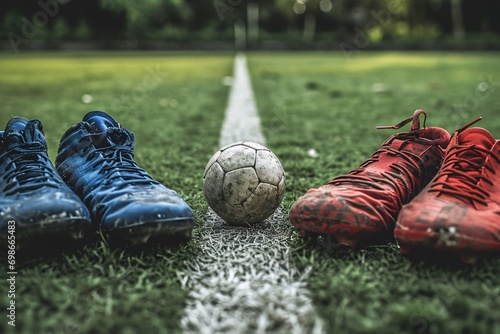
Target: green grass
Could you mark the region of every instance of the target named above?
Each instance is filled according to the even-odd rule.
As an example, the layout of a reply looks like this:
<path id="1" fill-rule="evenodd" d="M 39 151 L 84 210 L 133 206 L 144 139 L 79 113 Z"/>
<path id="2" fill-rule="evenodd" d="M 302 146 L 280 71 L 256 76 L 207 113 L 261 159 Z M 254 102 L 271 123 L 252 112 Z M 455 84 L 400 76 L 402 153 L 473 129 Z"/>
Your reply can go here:
<path id="1" fill-rule="evenodd" d="M 19 115 L 29 118 L 38 118 L 43 122 L 51 157 L 54 162 L 60 138 L 69 127 L 82 119 L 86 112 L 96 109 L 108 111 L 124 126 L 136 134 L 136 160 L 155 178 L 179 192 L 193 208 L 199 224 L 207 207 L 202 194 L 202 177 L 205 164 L 218 147 L 219 136 L 227 98 L 227 87 L 222 85 L 221 78 L 232 73 L 232 54 L 199 55 L 195 54 L 133 54 L 105 53 L 80 55 L 53 54 L 10 56 L 3 56 L 0 66 L 3 107 L 0 115 L 0 123 L 5 125 L 11 115 Z M 179 278 L 183 275 L 183 260 L 196 255 L 195 245 L 188 244 L 175 251 L 164 249 L 128 256 L 119 251 L 110 251 L 102 244 L 87 246 L 82 252 L 45 259 L 34 259 L 19 266 L 16 297 L 18 302 L 17 329 L 26 332 L 38 333 L 113 332 L 178 332 L 187 292 L 181 286 Z M 158 67 L 161 73 L 156 86 L 150 82 L 148 69 Z M 89 94 L 94 98 L 90 104 L 83 104 L 82 94 Z M 6 282 L 2 281 L 0 291 L 6 291 Z M 146 87 L 144 94 L 137 95 L 141 87 Z M 1 328 L 7 328 L 6 321 L 1 321 Z"/>
<path id="2" fill-rule="evenodd" d="M 428 126 L 439 126 L 452 131 L 480 116 L 485 117 L 479 124 L 500 139 L 500 122 L 497 117 L 500 106 L 500 65 L 497 53 L 376 53 L 362 52 L 347 62 L 340 53 L 250 53 L 249 64 L 267 144 L 281 159 L 287 174 L 287 190 L 284 205 L 287 210 L 296 199 L 312 187 L 316 187 L 360 164 L 395 130 L 375 130 L 375 125 L 392 125 L 411 115 L 416 108 L 428 110 Z M 202 194 L 202 174 L 206 163 L 217 148 L 228 91 L 220 79 L 232 72 L 232 54 L 133 53 L 41 54 L 1 55 L 0 68 L 1 124 L 5 124 L 12 114 L 43 121 L 51 158 L 55 158 L 59 140 L 68 127 L 78 122 L 86 112 L 95 109 L 106 110 L 136 135 L 136 160 L 154 177 L 180 193 L 194 209 L 199 230 L 207 207 Z M 437 333 L 454 332 L 487 333 L 500 332 L 499 259 L 482 260 L 474 268 L 408 261 L 393 244 L 347 252 L 331 256 L 293 236 L 294 260 L 300 268 L 312 267 L 309 286 L 314 302 L 328 332 Z M 17 293 L 17 331 L 38 333 L 113 332 L 178 332 L 187 293 L 180 281 L 186 271 L 184 259 L 197 256 L 196 244 L 189 243 L 176 249 L 154 249 L 147 253 L 131 254 L 110 250 L 101 242 L 71 253 L 27 260 L 18 266 Z M 373 93 L 372 85 L 383 82 L 389 90 L 384 93 Z M 477 90 L 480 83 L 490 78 L 493 82 L 487 91 Z M 94 100 L 87 104 L 82 102 L 82 94 L 90 94 Z M 308 157 L 307 152 L 311 147 L 318 151 L 318 158 Z M 8 329 L 5 318 L 1 323 L 0 332 Z M 6 281 L 1 281 L 0 292 L 7 291 Z M 150 71 L 160 73 L 152 77 Z"/>
<path id="3" fill-rule="evenodd" d="M 480 116 L 485 118 L 476 125 L 487 128 L 496 138 L 500 138 L 500 122 L 497 117 L 500 107 L 500 65 L 497 54 L 481 53 L 364 53 L 353 57 L 348 63 L 341 54 L 322 53 L 308 54 L 256 54 L 251 56 L 249 62 L 267 143 L 281 159 L 287 174 L 287 191 L 284 204 L 288 209 L 296 199 L 312 187 L 317 187 L 357 166 L 371 155 L 394 130 L 375 130 L 376 125 L 392 125 L 412 115 L 415 109 L 422 108 L 428 111 L 427 126 L 440 126 L 452 132 Z M 473 268 L 435 263 L 413 263 L 401 256 L 395 244 L 382 247 L 374 247 L 330 256 L 310 244 L 295 252 L 295 260 L 300 267 L 313 267 L 309 285 L 315 303 L 329 332 L 350 333 L 455 333 L 459 332 L 488 333 L 500 331 L 500 306 L 498 281 L 500 264 L 498 259 L 481 261 Z M 379 82 L 387 86 L 387 93 L 374 93 L 372 87 Z M 486 92 L 477 90 L 478 84 L 493 79 Z M 308 156 L 307 151 L 312 148 L 316 149 L 319 155 L 316 159 Z"/>

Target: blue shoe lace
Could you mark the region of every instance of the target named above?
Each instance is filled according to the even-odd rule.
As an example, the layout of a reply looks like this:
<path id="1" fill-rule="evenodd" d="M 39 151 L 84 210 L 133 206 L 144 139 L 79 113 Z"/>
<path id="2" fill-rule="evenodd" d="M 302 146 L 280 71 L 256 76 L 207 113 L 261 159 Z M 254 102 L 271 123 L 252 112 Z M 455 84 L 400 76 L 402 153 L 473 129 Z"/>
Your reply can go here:
<path id="1" fill-rule="evenodd" d="M 135 161 L 133 152 L 134 148 L 134 135 L 126 129 L 119 127 L 106 128 L 105 133 L 94 133 L 99 130 L 94 127 L 90 129 L 88 137 L 91 137 L 96 148 L 94 152 L 100 152 L 106 163 L 101 169 L 100 172 L 105 180 L 104 184 L 108 185 L 113 184 L 117 185 L 117 188 L 122 188 L 130 184 L 134 185 L 147 184 L 160 184 L 155 180 L 143 169 L 139 167 Z M 118 180 L 121 182 L 114 182 Z"/>
<path id="2" fill-rule="evenodd" d="M 9 130 L 9 125 L 17 121 L 24 122 L 22 118 L 14 118 L 9 123 L 2 137 L 2 146 L 0 160 L 6 162 L 5 169 L 2 176 L 5 186 L 3 190 L 5 195 L 9 195 L 31 191 L 46 187 L 59 187 L 61 183 L 60 179 L 55 178 L 56 173 L 48 157 L 46 143 L 43 137 L 43 132 L 42 125 L 38 120 L 34 120 L 27 122 L 24 130 Z"/>

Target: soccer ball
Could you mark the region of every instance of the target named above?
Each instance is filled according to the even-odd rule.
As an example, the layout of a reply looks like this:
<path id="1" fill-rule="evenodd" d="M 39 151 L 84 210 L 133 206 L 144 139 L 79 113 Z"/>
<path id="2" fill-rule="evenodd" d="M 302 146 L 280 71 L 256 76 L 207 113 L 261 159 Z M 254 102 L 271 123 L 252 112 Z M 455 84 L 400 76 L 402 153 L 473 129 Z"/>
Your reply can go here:
<path id="1" fill-rule="evenodd" d="M 203 185 L 205 198 L 212 210 L 228 223 L 234 225 L 248 225 L 262 221 L 272 215 L 283 199 L 285 191 L 285 176 L 283 167 L 277 157 L 268 149 L 264 146 L 253 142 L 238 142 L 226 146 L 220 149 L 210 158 L 204 172 Z"/>

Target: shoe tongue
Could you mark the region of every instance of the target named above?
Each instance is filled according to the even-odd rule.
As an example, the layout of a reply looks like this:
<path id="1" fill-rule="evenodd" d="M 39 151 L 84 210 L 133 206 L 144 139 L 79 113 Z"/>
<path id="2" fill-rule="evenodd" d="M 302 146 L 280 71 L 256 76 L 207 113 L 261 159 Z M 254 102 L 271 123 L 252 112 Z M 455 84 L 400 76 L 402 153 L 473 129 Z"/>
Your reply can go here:
<path id="1" fill-rule="evenodd" d="M 486 149 L 490 150 L 493 145 L 494 145 L 495 141 L 494 137 L 486 130 L 481 128 L 471 128 L 465 130 L 459 134 L 458 139 L 459 144 L 464 145 L 475 145 L 480 146 Z"/>
<path id="2" fill-rule="evenodd" d="M 24 134 L 25 130 L 28 120 L 24 118 L 20 117 L 13 117 L 7 124 L 5 129 L 4 136 L 4 142 L 8 145 L 25 142 Z"/>
<path id="3" fill-rule="evenodd" d="M 94 143 L 95 146 L 101 148 L 105 148 L 117 145 L 123 146 L 127 146 L 133 149 L 134 137 L 132 133 L 122 127 L 107 113 L 100 111 L 92 111 L 85 116 L 83 120 L 91 125 L 91 132 L 98 134 L 100 134 L 99 138 L 95 138 Z"/>
<path id="4" fill-rule="evenodd" d="M 91 124 L 96 131 L 94 132 L 101 132 L 105 131 L 109 128 L 115 128 L 120 127 L 118 123 L 108 114 L 104 112 L 100 111 L 91 111 L 84 117 L 83 121 Z"/>
<path id="5" fill-rule="evenodd" d="M 449 144 L 451 137 L 449 133 L 445 130 L 441 128 L 435 127 L 430 127 L 428 128 L 422 129 L 421 134 L 420 132 L 420 137 L 423 138 L 434 141 L 434 143 L 442 148 L 443 150 L 446 149 Z"/>
<path id="6" fill-rule="evenodd" d="M 39 142 L 46 146 L 46 143 L 43 132 L 41 124 L 38 120 L 34 120 L 30 121 L 24 118 L 15 116 L 8 122 L 3 135 L 3 142 L 6 147 L 16 144 L 27 143 Z"/>
<path id="7" fill-rule="evenodd" d="M 5 134 L 8 135 L 16 133 L 20 133 L 24 131 L 25 128 L 29 121 L 22 117 L 16 116 L 11 118 L 11 119 L 7 124 L 6 128 L 5 129 Z"/>

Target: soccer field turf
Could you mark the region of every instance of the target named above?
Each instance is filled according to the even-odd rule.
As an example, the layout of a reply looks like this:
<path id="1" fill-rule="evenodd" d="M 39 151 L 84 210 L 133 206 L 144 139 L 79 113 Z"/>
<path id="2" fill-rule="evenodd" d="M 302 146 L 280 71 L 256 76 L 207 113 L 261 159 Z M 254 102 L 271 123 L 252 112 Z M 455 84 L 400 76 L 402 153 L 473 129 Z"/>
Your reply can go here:
<path id="1" fill-rule="evenodd" d="M 280 158 L 287 175 L 287 190 L 283 205 L 286 211 L 309 188 L 316 187 L 357 166 L 371 155 L 394 130 L 375 130 L 376 125 L 392 125 L 411 115 L 415 109 L 422 108 L 428 111 L 427 126 L 440 126 L 451 132 L 480 116 L 484 119 L 476 125 L 487 128 L 496 138 L 500 138 L 500 66 L 498 53 L 378 53 L 363 52 L 351 56 L 349 61 L 340 53 L 250 53 L 247 60 L 267 146 Z M 82 55 L 42 53 L 0 56 L 0 94 L 3 103 L 0 115 L 2 127 L 13 114 L 43 121 L 51 158 L 55 158 L 59 140 L 68 127 L 79 121 L 88 110 L 99 109 L 107 111 L 136 135 L 136 160 L 155 178 L 179 192 L 195 211 L 197 223 L 195 237 L 202 229 L 207 206 L 202 195 L 202 175 L 206 162 L 218 148 L 228 91 L 221 78 L 232 75 L 233 55 L 228 53 L 91 53 Z M 307 287 L 326 332 L 429 333 L 491 333 L 500 331 L 500 259 L 481 260 L 473 267 L 414 262 L 402 257 L 394 244 L 344 252 L 333 256 L 297 238 L 294 232 L 289 241 L 293 261 L 298 268 L 310 268 Z M 131 332 L 178 332 L 189 292 L 181 282 L 188 262 L 200 253 L 199 245 L 191 242 L 176 249 L 158 249 L 137 255 L 108 249 L 102 241 L 72 253 L 32 259 L 19 263 L 16 289 L 17 331 L 38 333 Z M 1 332 L 11 330 L 4 315 Z M 7 282 L 2 280 L 0 292 L 7 295 Z M 317 150 L 318 157 L 308 156 L 309 149 Z"/>

